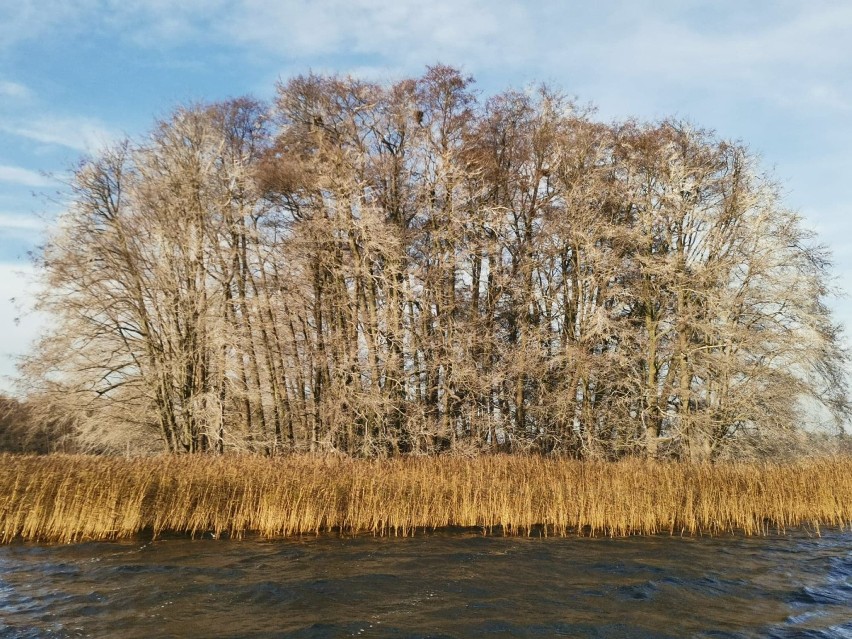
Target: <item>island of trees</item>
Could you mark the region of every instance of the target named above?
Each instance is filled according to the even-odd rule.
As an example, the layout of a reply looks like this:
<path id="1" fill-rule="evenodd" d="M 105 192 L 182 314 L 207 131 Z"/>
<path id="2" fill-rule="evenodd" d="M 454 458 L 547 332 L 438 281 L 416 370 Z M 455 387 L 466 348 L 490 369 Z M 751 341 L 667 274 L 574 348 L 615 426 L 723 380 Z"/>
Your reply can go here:
<path id="1" fill-rule="evenodd" d="M 852 526 L 852 455 L 801 455 L 815 450 L 838 453 L 846 446 L 848 356 L 826 303 L 830 290 L 829 258 L 746 147 L 680 121 L 601 123 L 592 112 L 547 87 L 480 98 L 470 78 L 450 67 L 435 66 L 419 77 L 384 85 L 347 77 L 308 75 L 281 83 L 270 106 L 248 98 L 178 108 L 145 136 L 121 142 L 81 161 L 72 176 L 70 203 L 35 258 L 42 279 L 37 308 L 50 317 L 50 329 L 21 363 L 21 396 L 0 401 L 0 449 L 36 452 L 94 452 L 108 455 L 0 455 L 0 542 L 113 538 L 168 531 L 196 534 L 274 536 L 328 531 L 406 534 L 425 528 L 460 526 L 515 533 L 590 534 L 764 532 L 795 526 Z"/>
<path id="2" fill-rule="evenodd" d="M 814 420 L 840 425 L 847 418 L 846 353 L 828 308 L 829 258 L 746 147 L 680 121 L 601 123 L 592 111 L 546 87 L 480 98 L 471 79 L 451 67 L 434 66 L 419 77 L 382 85 L 348 77 L 309 75 L 282 82 L 271 106 L 248 98 L 178 108 L 145 136 L 119 143 L 80 162 L 72 178 L 72 200 L 36 257 L 43 280 L 37 308 L 50 316 L 50 330 L 21 364 L 24 405 L 9 403 L 33 433 L 62 433 L 65 447 L 98 452 L 333 452 L 361 458 L 436 453 L 531 452 L 601 460 L 633 456 L 701 460 L 779 451 Z"/>

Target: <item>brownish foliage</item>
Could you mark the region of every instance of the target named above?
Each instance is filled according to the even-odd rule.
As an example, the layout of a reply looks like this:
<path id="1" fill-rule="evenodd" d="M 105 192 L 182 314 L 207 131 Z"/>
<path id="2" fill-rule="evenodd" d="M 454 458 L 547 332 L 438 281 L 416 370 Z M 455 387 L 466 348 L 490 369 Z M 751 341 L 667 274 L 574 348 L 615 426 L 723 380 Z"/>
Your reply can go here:
<path id="1" fill-rule="evenodd" d="M 452 457 L 361 460 L 299 456 L 271 459 L 251 456 L 211 458 L 167 456 L 131 459 L 60 455 L 42 457 L 5 455 L 0 458 L 0 542 L 18 539 L 69 542 L 87 539 L 118 539 L 144 532 L 156 535 L 166 532 L 240 536 L 251 534 L 273 537 L 334 531 L 346 534 L 405 535 L 452 526 L 479 528 L 485 533 L 528 534 L 538 530 L 548 535 L 711 534 L 738 532 L 753 535 L 800 526 L 849 526 L 852 522 L 852 457 L 814 459 L 792 464 L 743 463 L 727 464 L 663 463 L 633 459 L 614 463 L 534 457 L 487 456 L 471 459 Z"/>

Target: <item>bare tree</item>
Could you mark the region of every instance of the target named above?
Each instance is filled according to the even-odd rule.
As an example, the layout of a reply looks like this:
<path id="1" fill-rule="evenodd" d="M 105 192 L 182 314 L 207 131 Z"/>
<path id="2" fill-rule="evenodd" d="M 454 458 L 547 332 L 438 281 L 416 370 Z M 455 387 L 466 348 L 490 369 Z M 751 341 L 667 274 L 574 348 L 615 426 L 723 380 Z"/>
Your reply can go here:
<path id="1" fill-rule="evenodd" d="M 421 77 L 384 85 L 344 77 L 303 76 L 280 85 L 272 108 L 248 99 L 179 109 L 139 143 L 126 142 L 80 164 L 73 181 L 74 201 L 40 256 L 45 285 L 40 307 L 55 317 L 55 329 L 22 364 L 26 381 L 91 449 L 164 449 L 172 451 L 337 451 L 364 456 L 493 450 L 532 451 L 610 458 L 633 454 L 705 458 L 768 448 L 766 441 L 790 441 L 808 414 L 847 419 L 845 351 L 826 304 L 830 261 L 744 147 L 680 122 L 603 124 L 552 89 L 504 93 L 479 103 L 472 80 L 451 67 L 434 66 Z"/>

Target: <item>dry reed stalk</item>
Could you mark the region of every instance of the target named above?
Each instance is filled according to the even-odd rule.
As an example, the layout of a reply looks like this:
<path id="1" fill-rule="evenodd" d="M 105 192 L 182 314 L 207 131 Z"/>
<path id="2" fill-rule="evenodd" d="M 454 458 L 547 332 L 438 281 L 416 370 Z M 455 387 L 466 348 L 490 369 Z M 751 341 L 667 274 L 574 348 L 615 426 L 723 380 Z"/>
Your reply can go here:
<path id="1" fill-rule="evenodd" d="M 401 535 L 453 526 L 514 535 L 538 531 L 548 535 L 714 534 L 737 532 L 753 535 L 800 526 L 846 527 L 852 525 L 852 457 L 811 459 L 792 464 L 758 463 L 694 464 L 627 460 L 614 463 L 533 457 L 489 456 L 472 459 L 449 457 L 374 461 L 300 456 L 273 459 L 257 457 L 167 456 L 131 459 L 56 455 L 43 457 L 2 455 L 0 459 L 0 543 L 17 539 L 66 542 L 123 538 L 144 532 L 156 535 L 166 532 L 238 537 L 249 534 L 271 537 L 337 531 L 348 534 Z"/>

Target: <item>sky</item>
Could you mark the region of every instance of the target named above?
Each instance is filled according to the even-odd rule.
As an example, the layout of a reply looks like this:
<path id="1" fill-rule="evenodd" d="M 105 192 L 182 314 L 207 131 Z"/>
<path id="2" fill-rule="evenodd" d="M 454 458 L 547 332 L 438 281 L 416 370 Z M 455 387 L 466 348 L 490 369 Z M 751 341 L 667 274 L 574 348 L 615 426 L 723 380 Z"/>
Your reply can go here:
<path id="1" fill-rule="evenodd" d="M 344 73 L 385 81 L 422 74 L 428 64 L 451 64 L 474 76 L 483 95 L 544 81 L 596 107 L 599 120 L 682 118 L 749 145 L 783 188 L 786 205 L 801 212 L 806 224 L 834 252 L 836 286 L 852 292 L 852 124 L 852 2 L 845 0 L 599 0 L 531 1 L 479 0 L 0 0 L 0 391 L 12 389 L 15 362 L 49 321 L 31 312 L 33 272 L 28 255 L 43 241 L 45 232 L 68 198 L 62 180 L 79 159 L 124 136 L 140 136 L 178 105 L 247 95 L 271 99 L 277 82 L 307 71 Z M 831 301 L 838 318 L 852 333 L 852 298 L 840 297 Z"/>

